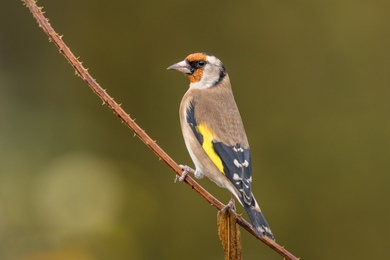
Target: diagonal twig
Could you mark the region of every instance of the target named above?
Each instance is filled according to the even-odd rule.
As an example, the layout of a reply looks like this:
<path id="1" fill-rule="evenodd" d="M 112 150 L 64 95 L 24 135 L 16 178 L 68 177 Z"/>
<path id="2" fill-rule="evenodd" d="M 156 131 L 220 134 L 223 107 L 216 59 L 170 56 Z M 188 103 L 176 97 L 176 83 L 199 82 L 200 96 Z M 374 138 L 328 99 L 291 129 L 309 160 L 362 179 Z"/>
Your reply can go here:
<path id="1" fill-rule="evenodd" d="M 37 21 L 39 25 L 49 37 L 49 40 L 53 42 L 75 70 L 77 75 L 81 77 L 85 81 L 95 94 L 99 96 L 102 100 L 125 124 L 162 160 L 180 177 L 182 174 L 182 170 L 179 166 L 162 148 L 158 146 L 156 142 L 147 135 L 121 107 L 118 103 L 116 103 L 88 72 L 88 70 L 82 66 L 81 62 L 78 59 L 72 52 L 62 39 L 62 36 L 55 32 L 55 31 L 43 14 L 42 7 L 38 7 L 35 0 L 22 0 Z M 286 259 L 293 260 L 299 259 L 274 241 L 265 236 L 259 237 L 254 231 L 249 223 L 238 214 L 237 215 L 237 223 L 258 239 L 264 243 Z M 207 191 L 194 180 L 188 176 L 184 180 L 187 184 L 208 202 L 219 210 L 221 210 L 225 205 L 218 200 Z"/>

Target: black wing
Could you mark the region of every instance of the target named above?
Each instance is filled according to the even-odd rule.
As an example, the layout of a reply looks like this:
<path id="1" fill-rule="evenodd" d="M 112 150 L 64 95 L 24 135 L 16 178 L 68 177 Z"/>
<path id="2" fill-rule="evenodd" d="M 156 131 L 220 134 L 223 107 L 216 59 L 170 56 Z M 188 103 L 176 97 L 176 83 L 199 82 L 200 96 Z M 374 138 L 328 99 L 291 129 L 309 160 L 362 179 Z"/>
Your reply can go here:
<path id="1" fill-rule="evenodd" d="M 224 173 L 227 178 L 232 182 L 237 189 L 242 195 L 245 203 L 252 205 L 251 181 L 252 183 L 252 165 L 249 148 L 246 149 L 241 147 L 241 145 L 237 143 L 235 146 L 228 146 L 221 142 L 213 142 L 214 149 L 221 159 L 223 164 Z"/>
<path id="2" fill-rule="evenodd" d="M 245 203 L 251 205 L 253 201 L 252 200 L 251 186 L 252 178 L 252 165 L 249 148 L 243 148 L 238 142 L 235 146 L 230 146 L 218 141 L 214 140 L 213 139 L 212 144 L 214 151 L 222 162 L 223 168 L 222 173 L 228 178 L 241 194 Z M 197 127 L 198 125 L 195 118 L 195 111 L 194 107 L 191 102 L 187 109 L 187 113 L 186 120 L 200 144 L 203 146 L 204 140 L 203 135 L 198 131 Z M 216 164 L 215 160 L 212 161 Z"/>

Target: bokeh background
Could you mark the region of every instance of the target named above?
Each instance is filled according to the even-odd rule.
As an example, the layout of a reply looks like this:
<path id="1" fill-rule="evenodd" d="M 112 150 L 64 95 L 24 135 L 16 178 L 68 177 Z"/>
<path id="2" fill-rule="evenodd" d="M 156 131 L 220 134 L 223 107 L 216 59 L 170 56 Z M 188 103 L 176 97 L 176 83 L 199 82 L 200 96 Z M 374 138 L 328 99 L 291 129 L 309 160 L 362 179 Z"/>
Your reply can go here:
<path id="1" fill-rule="evenodd" d="M 390 181 L 390 21 L 388 0 L 274 1 L 118 1 L 76 0 L 59 1 L 39 0 L 52 24 L 97 80 L 177 162 L 192 165 L 183 143 L 178 120 L 178 105 L 188 86 L 187 79 L 180 74 L 164 69 L 193 52 L 206 51 L 214 54 L 223 61 L 229 73 L 251 146 L 254 171 L 254 191 L 279 243 L 301 259 L 387 259 L 390 229 L 389 185 Z M 216 211 L 184 184 L 174 184 L 172 171 L 123 125 L 74 72 L 40 28 L 22 2 L 11 0 L 0 3 L 0 259 L 44 260 L 59 259 L 92 260 L 103 259 L 224 259 L 216 230 Z M 281 259 L 279 255 L 243 231 L 244 259 Z M 231 195 L 205 179 L 199 182 L 226 203 Z"/>

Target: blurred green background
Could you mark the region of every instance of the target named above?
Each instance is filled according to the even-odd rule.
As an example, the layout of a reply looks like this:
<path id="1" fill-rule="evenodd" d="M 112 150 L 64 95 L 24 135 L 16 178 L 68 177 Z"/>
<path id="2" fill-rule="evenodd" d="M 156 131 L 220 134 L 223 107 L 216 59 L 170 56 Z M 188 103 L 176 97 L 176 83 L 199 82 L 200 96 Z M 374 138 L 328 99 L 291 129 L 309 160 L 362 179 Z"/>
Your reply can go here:
<path id="1" fill-rule="evenodd" d="M 254 192 L 274 232 L 277 242 L 302 259 L 387 259 L 390 228 L 389 188 L 390 174 L 390 24 L 388 0 L 286 1 L 115 1 L 79 0 L 55 1 L 41 0 L 38 4 L 43 6 L 53 26 L 98 81 L 177 162 L 192 165 L 182 140 L 177 109 L 189 83 L 184 76 L 164 69 L 194 52 L 208 51 L 223 61 L 229 73 L 251 146 L 254 171 Z M 74 72 L 40 28 L 21 1 L 2 1 L 0 9 L 0 259 L 44 260 L 49 259 L 224 259 L 216 229 L 216 211 L 184 184 L 173 184 L 173 172 L 125 127 Z M 279 255 L 243 231 L 244 259 L 281 259 Z M 229 193 L 204 179 L 199 182 L 225 203 L 230 197 Z"/>

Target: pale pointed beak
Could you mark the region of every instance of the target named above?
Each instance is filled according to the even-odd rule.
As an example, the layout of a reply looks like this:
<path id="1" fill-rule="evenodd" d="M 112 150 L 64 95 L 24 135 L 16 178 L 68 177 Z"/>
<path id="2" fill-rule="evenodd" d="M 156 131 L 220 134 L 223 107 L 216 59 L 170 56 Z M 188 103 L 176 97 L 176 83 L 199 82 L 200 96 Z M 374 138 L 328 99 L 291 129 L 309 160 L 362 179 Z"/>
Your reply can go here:
<path id="1" fill-rule="evenodd" d="M 189 64 L 188 64 L 186 60 L 184 60 L 180 62 L 172 65 L 173 66 L 168 67 L 167 70 L 175 70 L 181 72 L 185 74 L 192 74 L 191 68 Z"/>

